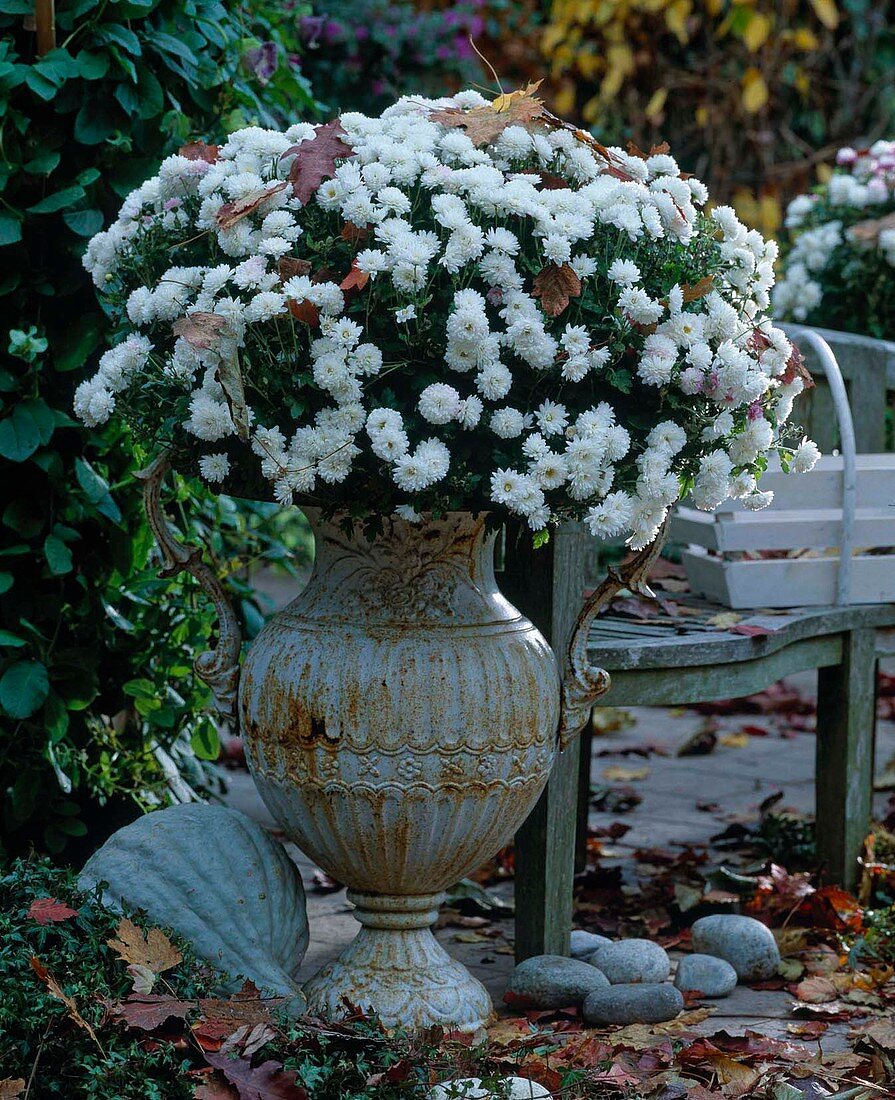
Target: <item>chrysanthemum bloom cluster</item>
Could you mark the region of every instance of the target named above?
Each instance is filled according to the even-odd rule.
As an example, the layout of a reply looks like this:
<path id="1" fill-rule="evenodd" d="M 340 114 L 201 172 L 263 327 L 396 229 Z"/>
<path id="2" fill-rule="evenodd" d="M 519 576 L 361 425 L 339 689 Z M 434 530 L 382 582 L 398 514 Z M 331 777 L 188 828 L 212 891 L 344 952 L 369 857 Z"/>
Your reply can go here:
<path id="1" fill-rule="evenodd" d="M 842 148 L 837 155 L 837 167 L 827 183 L 808 194 L 797 196 L 789 205 L 785 222 L 793 243 L 785 257 L 784 274 L 773 295 L 774 310 L 779 316 L 883 337 L 895 335 L 895 142 L 879 141 L 868 149 Z"/>
<path id="2" fill-rule="evenodd" d="M 224 147 L 188 146 L 127 199 L 114 226 L 92 239 L 84 262 L 123 319 L 123 337 L 76 393 L 76 411 L 89 424 L 102 423 L 117 406 L 144 437 L 176 447 L 207 481 L 236 492 L 260 472 L 277 501 L 309 500 L 356 514 L 504 507 L 538 530 L 563 517 L 584 518 L 595 536 L 627 535 L 635 548 L 649 544 L 682 491 L 707 510 L 732 496 L 760 508 L 770 499 L 755 484 L 771 449 L 800 469 L 813 461 L 814 446 L 784 447 L 779 433 L 802 383 L 797 355 L 766 317 L 776 249 L 722 206 L 705 218 L 706 188 L 683 173 L 664 147 L 647 154 L 605 148 L 547 113 L 530 90 L 487 101 L 475 91 L 435 102 L 406 97 L 375 119 L 354 112 L 320 128 L 302 122 L 283 133 L 253 128 L 234 133 Z"/>

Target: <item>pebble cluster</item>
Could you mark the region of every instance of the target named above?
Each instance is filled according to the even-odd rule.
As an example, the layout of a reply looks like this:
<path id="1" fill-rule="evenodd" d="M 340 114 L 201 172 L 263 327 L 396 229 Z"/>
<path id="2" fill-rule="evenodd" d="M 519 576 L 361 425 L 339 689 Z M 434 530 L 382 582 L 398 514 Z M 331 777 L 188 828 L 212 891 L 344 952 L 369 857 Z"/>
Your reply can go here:
<path id="1" fill-rule="evenodd" d="M 683 1011 L 685 994 L 717 999 L 728 996 L 739 982 L 762 981 L 776 975 L 781 958 L 773 934 L 762 922 L 749 917 L 723 914 L 705 917 L 695 922 L 691 930 L 694 953 L 681 959 L 671 984 L 671 959 L 661 946 L 649 940 L 635 938 L 617 941 L 581 930 L 571 932 L 571 958 L 546 954 L 527 959 L 515 967 L 504 1001 L 513 1006 L 546 1009 L 580 1005 L 586 1022 L 596 1025 L 666 1022 Z"/>

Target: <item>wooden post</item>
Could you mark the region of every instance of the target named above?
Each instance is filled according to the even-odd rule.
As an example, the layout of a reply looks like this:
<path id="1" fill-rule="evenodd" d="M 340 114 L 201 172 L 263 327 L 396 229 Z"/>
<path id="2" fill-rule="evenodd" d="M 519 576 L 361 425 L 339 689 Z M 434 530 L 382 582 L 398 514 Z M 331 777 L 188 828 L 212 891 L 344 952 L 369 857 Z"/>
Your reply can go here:
<path id="1" fill-rule="evenodd" d="M 516 961 L 541 953 L 568 954 L 571 925 L 579 764 L 578 742 L 558 757 L 545 792 L 515 837 Z M 549 544 L 536 552 L 531 545 L 531 534 L 514 526 L 507 530 L 505 566 L 500 582 L 505 595 L 537 625 L 562 660 L 582 602 L 587 554 L 585 529 L 579 524 L 570 524 L 553 533 Z"/>
<path id="2" fill-rule="evenodd" d="M 818 857 L 830 880 L 852 889 L 857 881 L 858 861 L 871 817 L 876 709 L 876 660 L 873 629 L 854 629 L 843 636 L 842 664 L 818 670 L 816 797 L 816 825 Z"/>
<path id="3" fill-rule="evenodd" d="M 35 10 L 34 14 L 36 37 L 36 51 L 38 56 L 42 56 L 56 48 L 55 4 L 54 0 L 35 0 Z"/>

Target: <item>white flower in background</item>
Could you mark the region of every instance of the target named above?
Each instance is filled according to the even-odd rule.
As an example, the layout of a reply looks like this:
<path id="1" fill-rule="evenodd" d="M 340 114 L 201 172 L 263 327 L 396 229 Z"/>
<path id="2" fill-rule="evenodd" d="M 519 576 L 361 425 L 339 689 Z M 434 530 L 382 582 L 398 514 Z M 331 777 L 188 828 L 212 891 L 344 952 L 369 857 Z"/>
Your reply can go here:
<path id="1" fill-rule="evenodd" d="M 863 333 L 891 330 L 890 302 L 895 278 L 895 234 L 886 224 L 895 212 L 895 141 L 878 141 L 869 149 L 859 151 L 845 146 L 837 155 L 837 167 L 826 182 L 809 194 L 797 195 L 787 207 L 785 225 L 790 239 L 782 267 L 783 276 L 770 297 L 775 314 L 781 318 L 808 322 Z"/>
<path id="2" fill-rule="evenodd" d="M 230 470 L 230 463 L 226 454 L 209 454 L 201 457 L 199 461 L 199 472 L 206 481 L 212 484 L 218 484 L 224 481 Z"/>
<path id="3" fill-rule="evenodd" d="M 487 141 L 440 121 L 438 112 L 485 107 L 478 91 L 436 101 L 408 96 L 375 118 L 351 111 L 340 118 L 349 154 L 322 164 L 327 178 L 304 195 L 290 181 L 319 130 L 299 122 L 283 133 L 254 126 L 232 134 L 211 162 L 175 155 L 124 201 L 117 220 L 88 244 L 84 265 L 121 310 L 126 338 L 101 356 L 95 375 L 75 390 L 75 412 L 91 427 L 121 412 L 183 448 L 208 484 L 219 485 L 246 463 L 268 480 L 272 497 L 286 506 L 308 492 L 336 509 L 372 500 L 409 521 L 446 506 L 492 504 L 524 518 L 533 531 L 568 517 L 583 519 L 596 537 L 626 536 L 634 548 L 650 543 L 685 484 L 701 507 L 712 508 L 731 495 L 754 507 L 766 500 L 757 482 L 766 454 L 781 445 L 794 471 L 810 469 L 818 455 L 813 443 L 779 440 L 802 382 L 788 378 L 792 346 L 765 318 L 777 250 L 724 206 L 702 218 L 708 195 L 701 181 L 683 178 L 674 157 L 605 150 L 549 119 L 499 126 Z M 804 316 L 821 301 L 827 264 L 853 241 L 851 213 L 889 201 L 895 150 L 876 146 L 842 164 L 850 182 L 833 184 L 836 214 L 815 225 L 816 200 L 793 203 L 789 218 L 805 230 L 776 297 Z M 895 231 L 883 230 L 877 246 L 886 263 L 895 263 Z M 712 277 L 711 293 L 685 301 L 701 270 Z M 170 266 L 181 255 L 193 266 Z"/>

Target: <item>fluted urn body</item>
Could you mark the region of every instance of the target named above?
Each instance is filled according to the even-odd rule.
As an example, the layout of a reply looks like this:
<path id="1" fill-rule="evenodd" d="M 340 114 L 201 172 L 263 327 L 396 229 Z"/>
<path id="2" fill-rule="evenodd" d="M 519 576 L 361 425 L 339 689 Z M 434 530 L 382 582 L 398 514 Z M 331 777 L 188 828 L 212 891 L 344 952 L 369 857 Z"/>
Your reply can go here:
<path id="1" fill-rule="evenodd" d="M 240 679 L 240 716 L 249 764 L 263 799 L 289 836 L 326 871 L 347 885 L 362 931 L 340 958 L 306 984 L 311 1011 L 338 1016 L 344 999 L 377 1010 L 386 1024 L 475 1028 L 486 1019 L 491 1006 L 485 989 L 439 947 L 430 930 L 443 891 L 499 850 L 525 818 L 546 784 L 556 749 L 561 683 L 554 654 L 539 631 L 500 594 L 493 571 L 493 542 L 482 515 L 455 513 L 436 521 L 386 520 L 383 532 L 367 538 L 360 527 L 315 520 L 316 556 L 313 574 L 303 593 L 268 623 L 250 648 Z"/>

